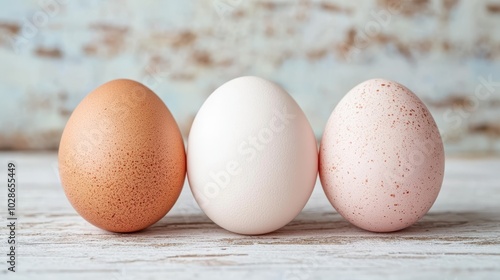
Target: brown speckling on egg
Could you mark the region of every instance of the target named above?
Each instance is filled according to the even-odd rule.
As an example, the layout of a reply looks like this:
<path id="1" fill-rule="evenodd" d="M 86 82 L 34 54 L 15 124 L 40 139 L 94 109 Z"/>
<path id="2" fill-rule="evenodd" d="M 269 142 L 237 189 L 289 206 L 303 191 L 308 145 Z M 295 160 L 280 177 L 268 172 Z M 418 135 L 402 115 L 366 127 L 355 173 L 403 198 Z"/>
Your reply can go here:
<path id="1" fill-rule="evenodd" d="M 184 144 L 177 124 L 166 106 L 151 90 L 139 83 L 129 80 L 114 80 L 99 87 L 88 95 L 77 107 L 68 121 L 61 140 L 59 152 L 59 164 L 61 180 L 67 197 L 78 213 L 93 225 L 109 231 L 118 232 L 132 232 L 144 229 L 161 219 L 171 208 L 177 200 L 184 182 L 186 167 Z"/>
<path id="2" fill-rule="evenodd" d="M 440 190 L 444 173 L 444 154 L 442 141 L 437 127 L 429 111 L 419 98 L 407 88 L 397 83 L 381 79 L 374 79 L 362 83 L 353 88 L 339 103 L 332 114 L 325 129 L 320 150 L 320 177 L 326 194 L 331 203 L 342 216 L 355 225 L 364 229 L 377 232 L 387 232 L 400 230 L 409 226 L 416 222 L 430 209 Z M 366 178 L 364 183 L 360 184 L 356 178 Z"/>

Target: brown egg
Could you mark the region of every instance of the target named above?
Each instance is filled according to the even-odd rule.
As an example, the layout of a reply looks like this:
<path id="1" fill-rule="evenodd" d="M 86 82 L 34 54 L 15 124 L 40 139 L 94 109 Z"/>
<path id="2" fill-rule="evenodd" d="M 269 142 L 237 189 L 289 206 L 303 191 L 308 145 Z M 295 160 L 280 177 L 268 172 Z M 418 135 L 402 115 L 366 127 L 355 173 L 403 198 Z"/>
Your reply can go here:
<path id="1" fill-rule="evenodd" d="M 132 232 L 144 229 L 161 219 L 172 207 L 178 198 L 184 182 L 186 170 L 186 160 L 183 140 L 177 124 L 171 113 L 158 96 L 145 86 L 135 81 L 122 79 L 109 82 L 99 87 L 89 94 L 77 107 L 69 119 L 62 136 L 59 151 L 59 165 L 61 181 L 67 197 L 78 213 L 89 222 L 98 227 L 112 232 Z"/>

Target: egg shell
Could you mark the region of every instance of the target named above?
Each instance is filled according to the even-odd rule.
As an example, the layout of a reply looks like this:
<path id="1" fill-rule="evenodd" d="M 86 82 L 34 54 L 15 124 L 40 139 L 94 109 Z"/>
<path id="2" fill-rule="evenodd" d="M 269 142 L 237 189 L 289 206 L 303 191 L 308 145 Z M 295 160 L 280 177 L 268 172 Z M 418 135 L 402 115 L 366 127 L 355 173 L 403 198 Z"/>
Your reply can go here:
<path id="1" fill-rule="evenodd" d="M 288 223 L 303 209 L 311 194 L 317 178 L 318 155 L 316 141 L 311 127 L 304 113 L 290 95 L 276 84 L 261 78 L 249 76 L 237 78 L 226 83 L 220 87 L 208 98 L 199 111 L 192 126 L 188 142 L 188 177 L 192 191 L 197 202 L 210 219 L 223 228 L 236 233 L 251 235 L 263 234 L 279 229 Z"/>
<path id="2" fill-rule="evenodd" d="M 72 114 L 63 132 L 59 150 L 59 165 L 61 181 L 68 199 L 79 214 L 90 223 L 100 228 L 114 232 L 132 232 L 144 229 L 161 219 L 173 206 L 180 194 L 186 174 L 186 162 L 184 146 L 180 131 L 171 113 L 158 96 L 145 86 L 135 81 L 121 79 L 106 83 L 93 91 L 78 105 Z"/>
<path id="3" fill-rule="evenodd" d="M 382 79 L 374 79 L 363 82 L 355 87 L 342 99 L 333 112 L 326 126 L 320 148 L 320 178 L 327 197 L 336 210 L 347 220 L 358 227 L 375 232 L 388 232 L 400 230 L 412 225 L 425 215 L 436 200 L 442 184 L 444 172 L 444 153 L 442 141 L 436 124 L 429 111 L 420 99 L 407 88 L 395 82 Z"/>

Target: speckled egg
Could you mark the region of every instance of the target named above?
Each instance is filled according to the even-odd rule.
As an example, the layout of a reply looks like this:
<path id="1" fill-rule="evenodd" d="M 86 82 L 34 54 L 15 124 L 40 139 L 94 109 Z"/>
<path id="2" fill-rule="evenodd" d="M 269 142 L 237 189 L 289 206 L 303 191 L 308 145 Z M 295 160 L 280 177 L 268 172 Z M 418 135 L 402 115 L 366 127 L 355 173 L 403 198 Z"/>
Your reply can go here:
<path id="1" fill-rule="evenodd" d="M 95 226 L 112 232 L 132 232 L 144 229 L 161 219 L 173 206 L 180 194 L 185 177 L 186 169 L 185 151 L 182 137 L 176 122 L 168 109 L 158 96 L 145 86 L 137 82 L 123 79 L 109 82 L 99 87 L 92 92 L 76 107 L 63 132 L 59 150 L 59 167 L 62 184 L 67 197 L 72 205 L 81 216 Z"/>
<path id="2" fill-rule="evenodd" d="M 407 88 L 395 82 L 382 79 L 372 79 L 357 85 L 342 99 L 333 112 L 326 126 L 320 148 L 320 178 L 329 201 L 340 214 L 351 223 L 366 230 L 377 232 L 388 232 L 400 230 L 412 225 L 425 215 L 436 200 L 442 184 L 444 171 L 444 152 L 441 137 L 435 122 L 429 111 L 420 99 Z"/>

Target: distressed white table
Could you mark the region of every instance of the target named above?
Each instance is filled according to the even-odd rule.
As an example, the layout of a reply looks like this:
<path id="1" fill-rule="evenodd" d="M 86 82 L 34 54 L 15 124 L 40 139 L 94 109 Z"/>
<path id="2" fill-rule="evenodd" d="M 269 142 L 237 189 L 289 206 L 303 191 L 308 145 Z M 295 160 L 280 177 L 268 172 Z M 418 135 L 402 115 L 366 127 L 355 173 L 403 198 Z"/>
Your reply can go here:
<path id="1" fill-rule="evenodd" d="M 6 273 L 7 233 L 5 225 L 1 227 L 1 279 L 113 279 L 120 280 L 146 278 L 151 279 L 186 279 L 196 277 L 212 279 L 364 279 L 500 279 L 500 159 L 447 159 L 445 180 L 440 196 L 431 211 L 417 224 L 404 231 L 388 234 L 377 234 L 364 231 L 350 225 L 334 212 L 318 183 L 311 199 L 301 214 L 286 227 L 272 234 L 252 237 L 232 234 L 213 224 L 198 208 L 187 185 L 172 211 L 158 223 L 144 231 L 132 234 L 113 234 L 93 227 L 76 214 L 65 197 L 56 174 L 57 162 L 55 154 L 30 154 L 0 153 L 0 178 L 2 183 L 1 212 L 2 224 L 6 223 L 6 162 L 13 159 L 17 164 L 18 185 L 17 273 Z"/>

